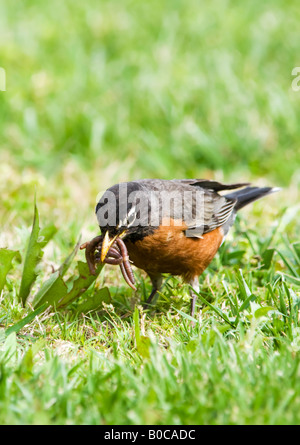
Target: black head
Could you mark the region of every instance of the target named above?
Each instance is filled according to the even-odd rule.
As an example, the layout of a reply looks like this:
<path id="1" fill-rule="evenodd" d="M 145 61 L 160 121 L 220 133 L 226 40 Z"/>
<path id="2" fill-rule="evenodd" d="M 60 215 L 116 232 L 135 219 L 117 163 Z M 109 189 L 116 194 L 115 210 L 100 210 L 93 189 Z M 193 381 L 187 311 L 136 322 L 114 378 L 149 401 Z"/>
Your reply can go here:
<path id="1" fill-rule="evenodd" d="M 98 202 L 96 208 L 96 213 L 99 226 L 103 235 L 108 232 L 110 240 L 120 235 L 124 239 L 134 242 L 145 237 L 154 231 L 158 224 L 153 226 L 149 220 L 149 216 L 151 213 L 151 206 L 150 193 L 139 182 L 130 182 L 117 184 L 107 189 Z"/>

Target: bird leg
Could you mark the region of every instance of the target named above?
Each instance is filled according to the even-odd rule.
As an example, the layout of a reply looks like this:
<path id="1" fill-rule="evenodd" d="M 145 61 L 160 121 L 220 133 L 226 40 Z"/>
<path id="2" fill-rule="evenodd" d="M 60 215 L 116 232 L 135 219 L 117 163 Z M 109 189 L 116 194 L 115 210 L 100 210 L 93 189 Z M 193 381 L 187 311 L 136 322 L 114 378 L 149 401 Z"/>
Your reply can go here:
<path id="1" fill-rule="evenodd" d="M 191 303 L 191 309 L 190 313 L 191 317 L 194 317 L 195 313 L 195 305 L 197 297 L 197 295 L 194 291 L 194 290 L 199 293 L 200 288 L 199 284 L 199 280 L 197 276 L 195 277 L 189 281 L 190 286 L 193 287 L 190 289 Z"/>
<path id="2" fill-rule="evenodd" d="M 152 283 L 152 290 L 144 306 L 146 309 L 152 302 L 154 303 L 156 299 L 158 290 L 161 288 L 162 282 L 162 277 L 159 273 L 159 275 L 151 275 L 148 273 Z"/>

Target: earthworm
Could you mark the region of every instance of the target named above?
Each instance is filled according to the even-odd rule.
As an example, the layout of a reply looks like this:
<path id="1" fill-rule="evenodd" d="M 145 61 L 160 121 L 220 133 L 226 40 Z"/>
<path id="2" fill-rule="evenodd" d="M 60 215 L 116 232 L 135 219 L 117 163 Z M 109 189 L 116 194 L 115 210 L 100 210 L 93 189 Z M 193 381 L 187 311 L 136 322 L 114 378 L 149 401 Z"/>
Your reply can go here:
<path id="1" fill-rule="evenodd" d="M 85 254 L 87 263 L 91 274 L 95 276 L 96 271 L 95 267 L 94 254 L 96 248 L 99 243 L 103 240 L 103 236 L 97 236 L 90 241 L 85 243 L 80 246 L 80 250 L 85 249 Z"/>
<path id="2" fill-rule="evenodd" d="M 117 238 L 116 241 L 118 247 L 119 247 L 123 260 L 123 262 L 121 266 L 121 270 L 126 281 L 130 286 L 130 287 L 135 288 L 134 284 L 135 282 L 134 276 L 130 263 L 127 249 L 125 244 L 121 238 Z M 133 285 L 133 286 L 126 280 L 125 276 L 127 276 L 129 280 Z M 123 269 L 124 267 L 125 271 L 123 273 Z"/>
<path id="3" fill-rule="evenodd" d="M 130 263 L 127 249 L 125 244 L 121 238 L 117 238 L 113 244 L 108 251 L 107 255 L 104 261 L 105 264 L 119 265 L 123 276 L 126 282 L 132 289 L 136 290 L 134 275 Z M 84 243 L 80 246 L 80 250 L 85 249 L 85 254 L 90 273 L 95 276 L 96 270 L 95 263 L 101 262 L 100 258 L 101 246 L 102 248 L 103 235 L 94 238 L 89 242 Z M 97 249 L 98 253 L 94 254 Z"/>

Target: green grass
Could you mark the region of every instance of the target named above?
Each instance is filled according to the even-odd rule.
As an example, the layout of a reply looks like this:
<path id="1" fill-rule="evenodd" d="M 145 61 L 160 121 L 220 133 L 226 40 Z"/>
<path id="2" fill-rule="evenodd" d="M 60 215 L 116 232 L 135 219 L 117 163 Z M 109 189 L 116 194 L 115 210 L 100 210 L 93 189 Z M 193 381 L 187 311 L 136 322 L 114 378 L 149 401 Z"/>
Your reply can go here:
<path id="1" fill-rule="evenodd" d="M 3 138 L 2 147 L 8 150 L 20 165 L 36 166 L 48 174 L 72 157 L 92 169 L 96 162 L 99 169 L 109 167 L 111 176 L 164 176 L 193 177 L 204 171 L 220 170 L 228 174 L 235 167 L 243 175 L 262 175 L 276 182 L 287 183 L 299 158 L 299 96 L 291 89 L 292 69 L 299 65 L 297 31 L 299 9 L 296 1 L 277 0 L 267 4 L 257 1 L 248 1 L 239 5 L 232 1 L 214 0 L 207 5 L 196 1 L 141 2 L 129 0 L 117 2 L 89 0 L 86 4 L 69 1 L 41 5 L 37 2 L 25 1 L 21 3 L 14 1 L 2 2 L 0 13 L 2 34 L 1 63 L 7 71 L 7 92 L 2 95 L 0 130 Z M 115 173 L 116 163 L 120 166 Z"/>
<path id="2" fill-rule="evenodd" d="M 255 1 L 237 2 L 217 0 L 207 3 L 175 1 L 145 3 L 134 0 L 42 3 L 9 1 L 0 4 L 1 50 L 0 66 L 6 70 L 6 92 L 0 92 L 0 246 L 15 252 L 0 251 L 0 424 L 300 424 L 299 352 L 300 348 L 299 139 L 299 94 L 291 89 L 291 70 L 299 64 L 297 31 L 300 10 L 296 1 L 275 0 L 271 5 Z M 244 209 L 224 245 L 202 277 L 194 326 L 190 326 L 188 288 L 176 278 L 169 278 L 161 291 L 155 312 L 143 312 L 139 304 L 151 292 L 148 278 L 136 269 L 137 293 L 126 286 L 118 268 L 106 266 L 87 292 L 63 308 L 48 307 L 45 311 L 32 312 L 35 295 L 73 250 L 80 236 L 83 242 L 98 234 L 94 211 L 97 193 L 116 182 L 144 177 L 204 177 L 224 181 L 251 181 L 258 184 L 283 186 L 283 190 Z M 34 195 L 39 209 L 39 225 L 50 240 L 44 245 L 36 230 L 31 258 L 25 256 L 33 220 Z M 62 276 L 69 287 L 77 275 L 77 261 L 84 261 L 83 251 L 78 251 Z M 109 287 L 98 309 L 89 313 L 87 304 L 102 300 L 101 288 Z"/>

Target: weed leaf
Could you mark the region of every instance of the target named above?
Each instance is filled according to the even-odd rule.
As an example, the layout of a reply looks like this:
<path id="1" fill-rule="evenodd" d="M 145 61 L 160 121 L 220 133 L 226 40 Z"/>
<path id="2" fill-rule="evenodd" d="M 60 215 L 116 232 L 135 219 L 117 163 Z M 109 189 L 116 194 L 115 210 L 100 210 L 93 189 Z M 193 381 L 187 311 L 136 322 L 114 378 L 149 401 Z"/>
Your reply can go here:
<path id="1" fill-rule="evenodd" d="M 33 306 L 36 307 L 48 301 L 48 305 L 54 305 L 66 295 L 68 291 L 68 289 L 63 279 L 64 274 L 66 273 L 70 266 L 72 261 L 77 253 L 80 243 L 80 238 L 75 247 L 71 253 L 62 264 L 58 270 L 51 275 L 49 279 L 45 281 L 35 296 L 33 302 Z"/>
<path id="2" fill-rule="evenodd" d="M 78 314 L 91 312 L 102 307 L 102 303 L 104 302 L 108 305 L 111 301 L 111 298 L 109 290 L 107 287 L 104 287 L 91 296 L 90 296 L 82 303 L 77 307 L 76 311 Z"/>
<path id="3" fill-rule="evenodd" d="M 67 287 L 61 275 L 59 275 L 59 272 L 55 272 L 43 285 L 39 291 L 36 295 L 34 301 L 34 307 L 36 307 L 46 303 L 53 306 L 65 295 L 67 291 Z"/>
<path id="4" fill-rule="evenodd" d="M 44 229 L 40 233 L 39 222 L 39 216 L 37 207 L 35 201 L 34 206 L 34 215 L 31 234 L 30 236 L 26 254 L 23 269 L 19 294 L 19 299 L 24 306 L 29 295 L 32 287 L 38 275 L 36 270 L 37 266 L 41 260 L 43 255 L 43 249 L 48 242 L 52 237 L 56 231 L 55 227 L 52 225 Z"/>
<path id="5" fill-rule="evenodd" d="M 17 254 L 20 259 L 20 253 L 17 251 L 13 251 L 5 248 L 1 248 L 0 251 L 0 294 L 2 290 L 6 283 L 6 277 L 9 271 L 11 270 L 12 266 L 12 261 L 16 256 Z"/>
<path id="6" fill-rule="evenodd" d="M 78 275 L 73 282 L 71 290 L 64 295 L 59 301 L 57 307 L 61 307 L 66 305 L 75 300 L 87 290 L 97 278 L 104 265 L 98 265 L 95 275 L 91 275 L 87 263 L 80 261 L 78 261 L 77 269 L 78 271 Z"/>

